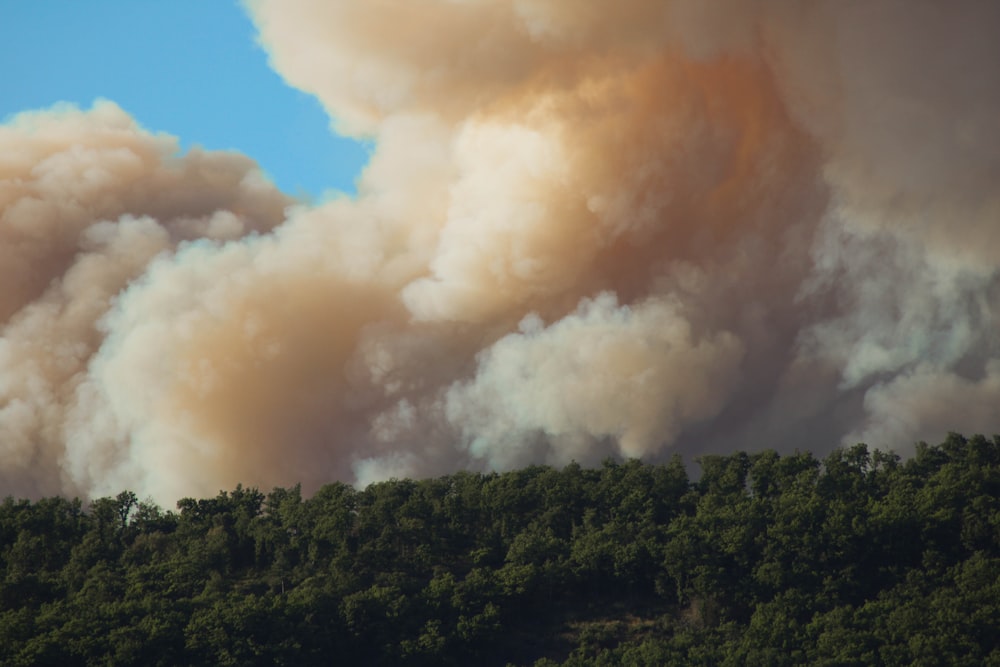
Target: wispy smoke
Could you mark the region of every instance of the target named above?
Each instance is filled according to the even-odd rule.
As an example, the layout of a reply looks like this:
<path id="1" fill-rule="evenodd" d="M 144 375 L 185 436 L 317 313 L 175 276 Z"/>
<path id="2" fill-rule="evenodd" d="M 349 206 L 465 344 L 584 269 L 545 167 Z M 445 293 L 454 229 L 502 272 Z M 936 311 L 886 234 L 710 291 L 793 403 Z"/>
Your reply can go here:
<path id="1" fill-rule="evenodd" d="M 167 502 L 236 485 L 317 484 L 552 462 L 757 447 L 828 449 L 846 439 L 898 447 L 954 429 L 1000 431 L 1000 39 L 1000 5 L 983 2 L 778 3 L 629 0 L 614 3 L 526 0 L 357 2 L 250 0 L 247 4 L 277 71 L 322 101 L 340 130 L 374 139 L 376 149 L 356 195 L 309 207 L 295 204 L 262 179 L 250 159 L 229 153 L 178 153 L 174 139 L 145 132 L 112 103 L 23 114 L 0 128 L 0 491 L 13 494 L 108 493 L 129 487 Z"/>

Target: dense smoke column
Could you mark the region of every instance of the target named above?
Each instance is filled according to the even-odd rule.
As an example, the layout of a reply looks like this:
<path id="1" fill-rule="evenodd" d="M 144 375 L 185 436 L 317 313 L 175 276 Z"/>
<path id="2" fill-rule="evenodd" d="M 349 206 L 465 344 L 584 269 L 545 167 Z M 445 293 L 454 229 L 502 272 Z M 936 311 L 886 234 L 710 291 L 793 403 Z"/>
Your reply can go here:
<path id="1" fill-rule="evenodd" d="M 857 439 L 900 448 L 951 429 L 997 431 L 1000 384 L 997 302 L 1000 295 L 1000 78 L 995 73 L 1000 9 L 986 3 L 732 3 L 630 0 L 614 4 L 516 0 L 397 2 L 248 1 L 273 65 L 290 83 L 318 96 L 341 131 L 373 139 L 376 149 L 353 197 L 294 207 L 238 155 L 198 153 L 178 157 L 172 139 L 147 134 L 112 105 L 25 115 L 0 129 L 0 276 L 4 281 L 0 351 L 0 478 L 13 493 L 108 493 L 129 486 L 167 502 L 236 485 L 318 484 L 524 465 L 767 447 L 824 449 Z"/>

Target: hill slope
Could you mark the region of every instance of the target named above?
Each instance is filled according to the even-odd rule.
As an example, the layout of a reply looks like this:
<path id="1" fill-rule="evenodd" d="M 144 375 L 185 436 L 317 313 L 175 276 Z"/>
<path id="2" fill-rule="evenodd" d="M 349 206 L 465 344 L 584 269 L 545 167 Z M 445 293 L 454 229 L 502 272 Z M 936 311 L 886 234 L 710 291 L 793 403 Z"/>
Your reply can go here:
<path id="1" fill-rule="evenodd" d="M 305 499 L 296 488 L 263 492 L 240 487 L 207 500 L 181 499 L 177 512 L 165 512 L 127 492 L 84 506 L 77 500 L 4 501 L 0 508 L 0 663 L 7 665 L 356 664 L 415 665 L 594 665 L 1000 664 L 1000 438 L 951 436 L 939 446 L 921 446 L 910 461 L 859 445 L 819 460 L 807 453 L 780 456 L 773 452 L 702 457 L 700 479 L 692 482 L 678 458 L 666 465 L 608 462 L 600 469 L 534 467 L 502 474 L 461 473 L 437 479 L 389 481 L 360 490 L 334 483 Z"/>

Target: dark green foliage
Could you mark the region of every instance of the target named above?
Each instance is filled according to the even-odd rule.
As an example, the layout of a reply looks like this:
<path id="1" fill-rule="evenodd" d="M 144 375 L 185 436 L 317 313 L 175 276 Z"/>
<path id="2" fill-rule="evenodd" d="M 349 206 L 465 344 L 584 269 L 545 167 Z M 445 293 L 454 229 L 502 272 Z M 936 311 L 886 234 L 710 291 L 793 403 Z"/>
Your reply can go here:
<path id="1" fill-rule="evenodd" d="M 909 461 L 859 445 L 818 460 L 808 454 L 780 456 L 774 452 L 703 457 L 701 477 L 692 483 L 678 458 L 665 465 L 606 462 L 601 469 L 532 467 L 504 474 L 461 473 L 433 480 L 392 480 L 360 490 L 334 483 L 303 499 L 298 487 L 262 492 L 240 487 L 211 499 L 183 499 L 168 513 L 128 492 L 89 504 L 53 498 L 33 502 L 5 499 L 0 507 L 0 665 L 307 665 L 311 664 L 420 665 L 1000 665 L 1000 438 L 952 436 L 939 446 L 920 445 Z"/>

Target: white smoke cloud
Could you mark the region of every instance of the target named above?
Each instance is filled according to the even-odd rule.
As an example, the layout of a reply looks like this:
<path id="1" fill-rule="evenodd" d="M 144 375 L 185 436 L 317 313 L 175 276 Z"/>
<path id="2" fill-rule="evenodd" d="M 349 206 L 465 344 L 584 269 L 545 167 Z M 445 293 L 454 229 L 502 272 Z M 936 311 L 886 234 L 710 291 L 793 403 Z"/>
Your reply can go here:
<path id="1" fill-rule="evenodd" d="M 0 127 L 0 486 L 15 495 L 112 493 L 126 486 L 165 502 L 234 486 L 355 481 L 552 462 L 757 447 L 825 449 L 861 437 L 897 449 L 952 429 L 993 431 L 996 427 L 1000 270 L 1000 100 L 998 7 L 978 2 L 787 3 L 628 0 L 611 5 L 540 0 L 391 2 L 250 0 L 246 3 L 274 66 L 289 82 L 319 97 L 339 129 L 374 139 L 375 150 L 354 197 L 294 207 L 241 155 L 195 151 L 179 156 L 174 138 L 147 133 L 112 103 L 23 114 Z"/>
<path id="2" fill-rule="evenodd" d="M 538 460 L 532 441 L 551 443 L 547 458 L 562 465 L 573 459 L 594 463 L 595 441 L 610 440 L 620 455 L 638 457 L 653 454 L 666 442 L 671 442 L 686 424 L 714 416 L 725 401 L 727 388 L 734 387 L 743 351 L 738 338 L 724 331 L 704 340 L 693 341 L 691 329 L 676 303 L 661 300 L 637 303 L 634 307 L 619 306 L 614 295 L 605 293 L 581 303 L 578 310 L 546 328 L 538 316 L 530 315 L 521 322 L 519 332 L 506 335 L 480 356 L 476 378 L 468 383 L 454 385 L 447 394 L 447 416 L 453 423 L 460 424 L 473 456 L 487 458 L 491 467 L 508 468 Z"/>

